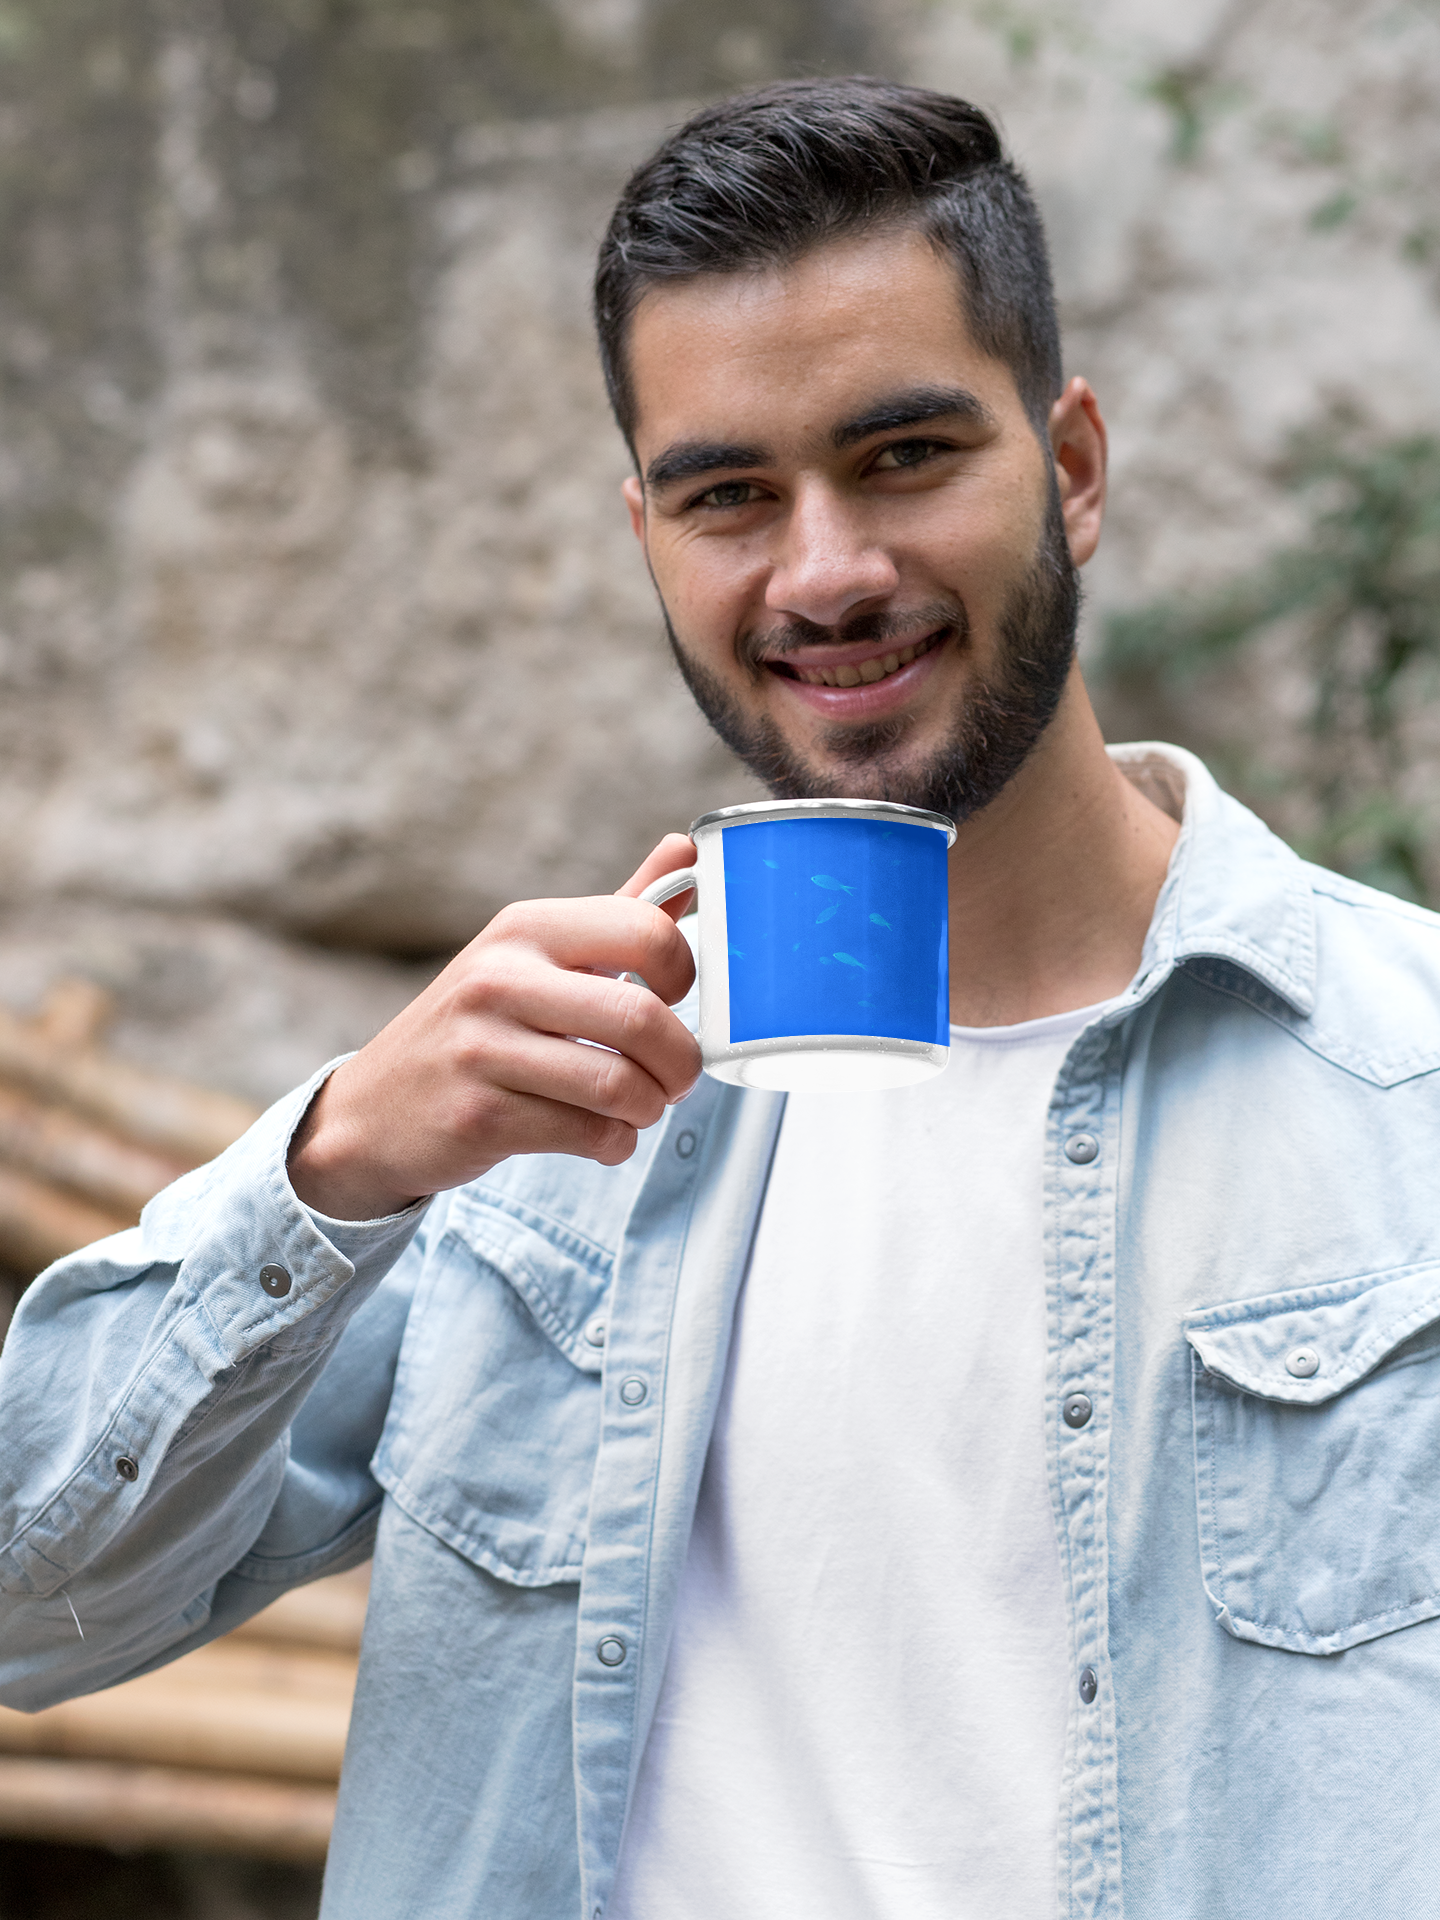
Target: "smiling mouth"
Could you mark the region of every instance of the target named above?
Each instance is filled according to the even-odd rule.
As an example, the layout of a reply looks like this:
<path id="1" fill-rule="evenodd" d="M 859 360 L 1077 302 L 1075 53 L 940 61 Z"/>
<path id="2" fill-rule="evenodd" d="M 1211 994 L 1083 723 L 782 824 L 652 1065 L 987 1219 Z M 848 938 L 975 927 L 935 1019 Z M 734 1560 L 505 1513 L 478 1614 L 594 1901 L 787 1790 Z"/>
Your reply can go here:
<path id="1" fill-rule="evenodd" d="M 866 660 L 855 666 L 846 664 L 818 667 L 802 667 L 783 661 L 767 662 L 772 671 L 807 685 L 846 688 L 875 684 L 895 674 L 936 647 L 946 635 L 942 629 L 919 641 Z"/>

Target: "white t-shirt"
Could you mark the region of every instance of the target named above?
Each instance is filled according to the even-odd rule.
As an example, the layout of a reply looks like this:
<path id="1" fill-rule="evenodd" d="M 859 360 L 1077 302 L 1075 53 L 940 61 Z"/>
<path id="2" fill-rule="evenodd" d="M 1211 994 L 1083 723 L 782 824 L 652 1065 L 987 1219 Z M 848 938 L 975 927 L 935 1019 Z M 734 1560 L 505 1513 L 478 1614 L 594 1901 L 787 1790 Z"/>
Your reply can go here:
<path id="1" fill-rule="evenodd" d="M 745 1286 L 680 1590 L 672 1646 L 639 1776 L 608 1920 L 1052 1920 L 1056 1910 L 1056 1829 L 1070 1679 L 1061 1576 L 1043 1438 L 1046 1328 L 1041 1229 L 1042 1131 L 1054 1079 L 1073 1039 L 1097 1007 L 1008 1028 L 952 1029 L 948 1069 L 920 1087 L 851 1097 L 790 1096 Z"/>

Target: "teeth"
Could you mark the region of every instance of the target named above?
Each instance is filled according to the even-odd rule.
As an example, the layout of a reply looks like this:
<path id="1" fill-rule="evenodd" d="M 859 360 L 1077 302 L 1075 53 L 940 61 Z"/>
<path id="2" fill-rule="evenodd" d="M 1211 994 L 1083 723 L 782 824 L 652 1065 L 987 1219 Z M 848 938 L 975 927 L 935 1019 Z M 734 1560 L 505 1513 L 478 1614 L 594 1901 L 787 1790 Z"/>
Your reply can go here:
<path id="1" fill-rule="evenodd" d="M 928 639 L 882 656 L 868 660 L 857 667 L 842 665 L 834 667 L 793 668 L 797 678 L 806 684 L 848 688 L 863 684 L 873 684 L 898 671 L 931 650 L 935 640 Z"/>

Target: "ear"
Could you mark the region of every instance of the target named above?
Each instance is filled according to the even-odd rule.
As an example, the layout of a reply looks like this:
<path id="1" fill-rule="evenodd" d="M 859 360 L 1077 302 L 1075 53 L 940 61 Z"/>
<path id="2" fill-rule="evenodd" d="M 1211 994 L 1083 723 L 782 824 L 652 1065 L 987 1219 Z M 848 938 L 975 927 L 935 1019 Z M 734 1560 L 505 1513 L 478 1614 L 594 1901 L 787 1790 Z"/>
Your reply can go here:
<path id="1" fill-rule="evenodd" d="M 1050 411 L 1049 431 L 1069 548 L 1076 566 L 1083 566 L 1092 556 L 1098 544 L 1105 503 L 1108 442 L 1106 427 L 1093 391 L 1083 377 L 1072 378 Z"/>
<path id="2" fill-rule="evenodd" d="M 644 543 L 645 526 L 643 486 L 638 477 L 631 475 L 622 482 L 622 493 L 629 512 L 632 529 L 637 539 Z"/>

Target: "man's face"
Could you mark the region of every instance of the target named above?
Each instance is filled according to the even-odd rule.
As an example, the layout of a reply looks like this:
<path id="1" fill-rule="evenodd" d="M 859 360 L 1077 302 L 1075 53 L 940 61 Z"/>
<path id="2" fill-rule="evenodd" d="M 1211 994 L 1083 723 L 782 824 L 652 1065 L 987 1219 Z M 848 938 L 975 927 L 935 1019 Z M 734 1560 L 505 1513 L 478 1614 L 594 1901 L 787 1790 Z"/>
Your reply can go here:
<path id="1" fill-rule="evenodd" d="M 626 482 L 627 499 L 664 607 L 678 662 L 706 717 L 774 791 L 788 797 L 848 795 L 901 799 L 964 817 L 991 800 L 1021 764 L 1053 715 L 1071 667 L 1078 594 L 1050 449 L 1039 444 L 1008 370 L 971 341 L 952 266 L 914 231 L 866 235 L 818 249 L 783 270 L 714 275 L 652 290 L 639 302 L 629 340 L 641 480 Z"/>

